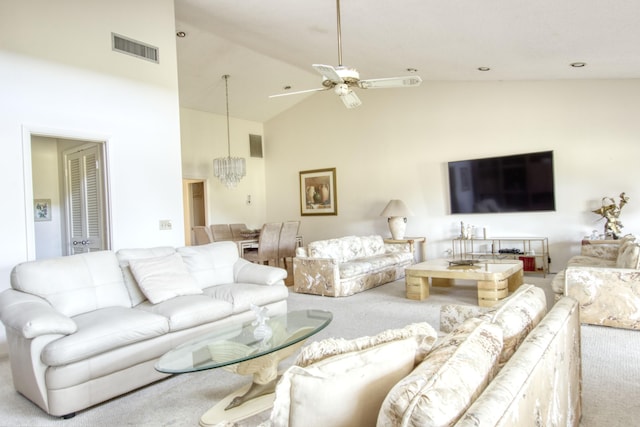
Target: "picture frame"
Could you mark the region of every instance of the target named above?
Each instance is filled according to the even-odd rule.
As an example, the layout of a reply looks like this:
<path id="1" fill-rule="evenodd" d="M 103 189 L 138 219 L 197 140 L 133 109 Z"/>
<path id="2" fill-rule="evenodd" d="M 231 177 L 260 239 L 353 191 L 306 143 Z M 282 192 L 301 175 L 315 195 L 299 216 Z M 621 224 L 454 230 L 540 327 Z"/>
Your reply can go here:
<path id="1" fill-rule="evenodd" d="M 51 199 L 34 199 L 34 221 L 38 222 L 43 221 L 51 221 Z"/>
<path id="2" fill-rule="evenodd" d="M 338 215 L 337 199 L 336 168 L 328 168 L 326 169 L 321 169 L 302 171 L 299 172 L 300 187 L 300 200 L 301 216 Z"/>

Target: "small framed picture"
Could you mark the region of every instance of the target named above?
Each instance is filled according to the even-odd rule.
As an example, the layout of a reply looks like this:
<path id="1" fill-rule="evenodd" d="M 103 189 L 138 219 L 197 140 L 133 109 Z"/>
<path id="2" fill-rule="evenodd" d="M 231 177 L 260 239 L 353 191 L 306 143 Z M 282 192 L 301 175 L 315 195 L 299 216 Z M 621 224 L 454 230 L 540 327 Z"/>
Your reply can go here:
<path id="1" fill-rule="evenodd" d="M 328 169 L 322 169 L 303 171 L 299 171 L 300 179 L 300 192 L 301 216 L 324 215 L 337 215 L 336 168 L 330 168 Z"/>
<path id="2" fill-rule="evenodd" d="M 34 221 L 51 221 L 51 199 L 34 199 Z"/>

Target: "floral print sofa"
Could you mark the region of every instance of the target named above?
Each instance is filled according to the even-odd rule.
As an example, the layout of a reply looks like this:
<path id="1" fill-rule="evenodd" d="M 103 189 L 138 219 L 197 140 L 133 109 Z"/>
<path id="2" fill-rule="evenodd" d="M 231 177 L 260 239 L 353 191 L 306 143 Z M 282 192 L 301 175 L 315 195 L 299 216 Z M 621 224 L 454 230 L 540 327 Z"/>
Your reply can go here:
<path id="1" fill-rule="evenodd" d="M 510 296 L 491 308 L 454 305 L 442 307 L 439 333 L 426 322 L 412 324 L 400 329 L 384 331 L 374 337 L 360 337 L 353 340 L 331 338 L 311 343 L 303 348 L 292 366 L 284 372 L 277 386 L 274 404 L 269 420 L 262 423 L 259 427 L 339 427 L 343 426 L 416 427 L 454 426 L 463 427 L 578 426 L 581 418 L 581 377 L 580 330 L 577 301 L 565 296 L 547 312 L 546 296 L 542 289 L 531 285 L 523 285 Z"/>
<path id="2" fill-rule="evenodd" d="M 566 269 L 557 274 L 552 283 L 556 300 L 565 295 L 575 298 L 580 306 L 580 319 L 582 323 L 630 329 L 640 329 L 640 246 L 633 235 L 628 235 L 614 243 L 581 246 L 581 254 L 570 259 Z"/>
<path id="3" fill-rule="evenodd" d="M 410 250 L 408 244 L 386 244 L 378 234 L 369 236 L 349 236 L 312 242 L 305 247 L 297 248 L 293 266 L 294 288 L 295 292 L 337 297 L 342 296 L 348 296 L 404 277 L 404 269 L 413 263 L 413 254 Z"/>

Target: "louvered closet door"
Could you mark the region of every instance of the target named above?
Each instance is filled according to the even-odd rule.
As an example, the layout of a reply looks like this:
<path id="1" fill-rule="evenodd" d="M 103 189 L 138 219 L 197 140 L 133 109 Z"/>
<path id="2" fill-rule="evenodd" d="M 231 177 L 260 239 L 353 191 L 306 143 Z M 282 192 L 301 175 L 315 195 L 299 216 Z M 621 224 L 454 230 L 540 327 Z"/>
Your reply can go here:
<path id="1" fill-rule="evenodd" d="M 104 218 L 102 202 L 103 185 L 100 170 L 102 164 L 101 153 L 97 146 L 72 153 L 66 155 L 66 161 L 68 236 L 68 255 L 103 250 L 104 232 Z"/>

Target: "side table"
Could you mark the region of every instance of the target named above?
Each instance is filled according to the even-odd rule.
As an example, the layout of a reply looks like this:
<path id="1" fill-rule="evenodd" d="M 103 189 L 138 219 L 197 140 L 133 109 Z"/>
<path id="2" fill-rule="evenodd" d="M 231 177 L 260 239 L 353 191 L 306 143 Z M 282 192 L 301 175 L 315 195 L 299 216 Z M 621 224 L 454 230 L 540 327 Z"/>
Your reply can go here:
<path id="1" fill-rule="evenodd" d="M 382 240 L 386 243 L 397 244 L 409 244 L 410 250 L 414 255 L 415 259 L 415 243 L 421 243 L 421 251 L 420 262 L 425 261 L 426 257 L 426 237 L 406 237 L 402 239 L 385 238 Z"/>

